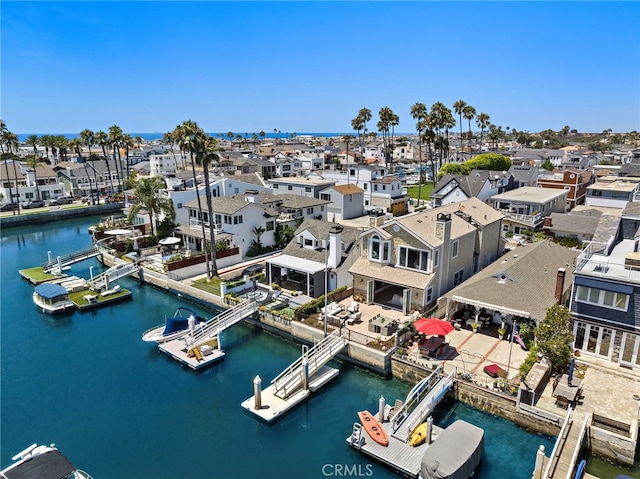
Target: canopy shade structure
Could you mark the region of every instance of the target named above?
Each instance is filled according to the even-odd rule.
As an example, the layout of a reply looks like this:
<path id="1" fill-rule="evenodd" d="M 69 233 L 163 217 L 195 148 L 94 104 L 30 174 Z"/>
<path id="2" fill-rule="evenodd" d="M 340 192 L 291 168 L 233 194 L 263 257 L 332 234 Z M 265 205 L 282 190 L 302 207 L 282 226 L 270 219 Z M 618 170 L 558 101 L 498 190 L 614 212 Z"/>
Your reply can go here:
<path id="1" fill-rule="evenodd" d="M 447 321 L 441 320 L 437 318 L 422 318 L 414 321 L 414 326 L 416 330 L 428 335 L 433 335 L 444 336 L 451 332 L 454 328 L 452 324 Z"/>
<path id="2" fill-rule="evenodd" d="M 114 229 L 112 230 L 106 230 L 104 233 L 108 235 L 129 235 L 134 233 L 134 231 L 133 230 L 125 229 Z"/>
<path id="3" fill-rule="evenodd" d="M 164 245 L 173 245 L 177 244 L 181 242 L 181 239 L 176 237 L 168 237 L 159 241 L 159 244 Z"/>
<path id="4" fill-rule="evenodd" d="M 62 296 L 68 295 L 68 292 L 65 288 L 58 284 L 52 283 L 45 283 L 36 286 L 34 290 L 38 295 L 46 299 L 53 299 Z"/>
<path id="5" fill-rule="evenodd" d="M 310 260 L 296 257 L 284 254 L 269 260 L 268 262 L 273 265 L 288 268 L 293 270 L 311 274 L 316 273 L 325 269 L 325 264 Z"/>

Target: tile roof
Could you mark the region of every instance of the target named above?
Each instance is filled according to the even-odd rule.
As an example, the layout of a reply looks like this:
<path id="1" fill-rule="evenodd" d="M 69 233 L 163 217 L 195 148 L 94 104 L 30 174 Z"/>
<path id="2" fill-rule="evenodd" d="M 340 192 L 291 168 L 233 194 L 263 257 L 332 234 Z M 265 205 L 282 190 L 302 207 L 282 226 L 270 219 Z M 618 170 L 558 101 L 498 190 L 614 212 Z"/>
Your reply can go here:
<path id="1" fill-rule="evenodd" d="M 532 318 L 539 320 L 543 319 L 548 308 L 556 304 L 555 291 L 558 268 L 566 268 L 563 291 L 570 289 L 573 281 L 574 263 L 580 253 L 546 240 L 539 242 L 520 246 L 503 256 L 463 283 L 447 293 L 442 297 L 449 298 L 457 296 L 496 306 L 498 310 L 505 308 L 529 312 Z M 507 276 L 506 280 L 500 282 L 498 277 L 502 272 Z"/>
<path id="2" fill-rule="evenodd" d="M 364 190 L 356 185 L 354 184 L 344 184 L 342 185 L 337 185 L 333 187 L 333 189 L 344 195 L 349 194 L 353 194 L 362 193 Z"/>
<path id="3" fill-rule="evenodd" d="M 382 265 L 371 262 L 366 257 L 359 257 L 349 269 L 349 273 L 377 279 L 384 278 L 384 282 L 425 290 L 436 276 L 433 273 L 429 274 L 406 269 L 396 268 L 392 265 Z"/>

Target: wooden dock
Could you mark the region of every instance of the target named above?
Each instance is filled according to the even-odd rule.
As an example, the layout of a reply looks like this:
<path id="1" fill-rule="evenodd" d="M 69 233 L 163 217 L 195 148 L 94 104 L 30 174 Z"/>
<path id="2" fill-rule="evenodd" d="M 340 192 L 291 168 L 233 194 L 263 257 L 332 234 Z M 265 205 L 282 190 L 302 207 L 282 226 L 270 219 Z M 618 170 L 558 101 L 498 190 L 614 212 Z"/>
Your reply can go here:
<path id="1" fill-rule="evenodd" d="M 159 350 L 176 360 L 194 370 L 199 370 L 209 365 L 222 359 L 226 354 L 215 346 L 210 354 L 203 354 L 199 351 L 198 353 L 192 352 L 194 348 L 188 348 L 185 343 L 184 339 L 178 339 L 159 344 Z"/>
<path id="2" fill-rule="evenodd" d="M 586 430 L 586 426 L 590 419 L 588 414 L 582 422 L 574 421 L 573 412 L 570 407 L 550 457 L 546 463 L 545 471 L 542 477 L 545 479 L 561 479 L 572 478 L 575 472 L 577 459 L 581 449 Z"/>

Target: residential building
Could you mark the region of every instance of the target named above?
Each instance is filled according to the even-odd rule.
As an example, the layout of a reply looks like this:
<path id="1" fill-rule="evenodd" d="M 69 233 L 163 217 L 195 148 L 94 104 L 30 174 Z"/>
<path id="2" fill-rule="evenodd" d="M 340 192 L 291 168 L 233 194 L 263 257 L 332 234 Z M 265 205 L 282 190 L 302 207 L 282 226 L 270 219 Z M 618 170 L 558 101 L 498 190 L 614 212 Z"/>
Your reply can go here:
<path id="1" fill-rule="evenodd" d="M 623 219 L 623 223 L 628 222 L 617 235 L 610 238 L 608 242 L 591 242 L 578 257 L 577 261 L 570 307 L 573 319 L 574 348 L 584 354 L 599 357 L 629 368 L 640 368 L 640 236 L 637 227 L 640 222 L 637 204 L 632 218 Z"/>
<path id="2" fill-rule="evenodd" d="M 566 213 L 553 213 L 544 219 L 543 228 L 548 235 L 557 238 L 568 238 L 577 240 L 586 243 L 592 241 L 603 213 L 595 209 L 588 209 L 590 210 L 574 211 Z"/>
<path id="3" fill-rule="evenodd" d="M 544 188 L 559 189 L 567 190 L 567 202 L 566 206 L 567 210 L 571 210 L 577 205 L 581 205 L 585 203 L 587 192 L 587 187 L 593 182 L 594 177 L 591 171 L 580 170 L 573 168 L 569 168 L 564 170 L 555 170 L 552 172 L 542 169 L 538 177 L 538 185 Z"/>
<path id="4" fill-rule="evenodd" d="M 362 216 L 364 212 L 363 206 L 364 202 L 364 191 L 359 187 L 353 184 L 344 184 L 340 185 L 335 185 L 325 189 L 320 192 L 320 199 L 331 202 L 327 206 L 327 217 L 332 221 L 346 219 L 350 219 Z"/>
<path id="5" fill-rule="evenodd" d="M 501 254 L 503 247 L 500 237 L 503 215 L 475 197 L 462 202 L 398 217 L 367 230 L 360 235 L 361 253 L 349 270 L 353 276 L 354 299 L 368 303 L 377 303 L 406 312 L 414 310 L 424 311 L 435 304 L 437 298 L 464 281 L 491 263 Z"/>
<path id="6" fill-rule="evenodd" d="M 359 233 L 357 229 L 329 222 L 312 219 L 305 219 L 303 223 L 296 229 L 293 240 L 285 247 L 280 255 L 268 259 L 266 263 L 268 281 L 277 283 L 289 289 L 297 290 L 311 297 L 318 297 L 339 287 L 345 286 L 350 287 L 352 282 L 349 268 L 359 255 L 360 244 L 358 240 Z"/>
<path id="7" fill-rule="evenodd" d="M 182 154 L 168 153 L 156 154 L 149 155 L 150 173 L 151 176 L 160 176 L 164 177 L 174 175 L 176 175 L 179 171 L 184 169 L 188 159 L 186 155 Z"/>
<path id="8" fill-rule="evenodd" d="M 304 196 L 312 198 L 318 198 L 320 191 L 328 187 L 332 186 L 337 183 L 330 179 L 325 179 L 319 176 L 308 175 L 310 176 L 303 177 L 270 178 L 267 183 L 270 184 L 274 194 L 286 193 Z"/>
<path id="9" fill-rule="evenodd" d="M 615 177 L 609 177 L 613 179 L 612 181 L 606 177 L 602 177 L 595 183 L 587 187 L 587 192 L 585 204 L 589 206 L 601 206 L 618 208 L 623 209 L 628 201 L 633 201 L 640 188 L 640 178 L 626 177 L 622 179 Z"/>
<path id="10" fill-rule="evenodd" d="M 566 209 L 566 203 L 567 191 L 532 187 L 522 187 L 492 197 L 490 201 L 495 209 L 503 213 L 505 217 L 502 226 L 504 233 L 522 234 L 526 231 L 534 231 L 542 227 L 544 218 L 554 212 L 564 213 Z"/>
<path id="11" fill-rule="evenodd" d="M 502 321 L 513 326 L 514 319 L 518 324 L 524 321 L 532 322 L 537 326 L 544 318 L 548 309 L 557 304 L 568 305 L 572 287 L 574 264 L 579 252 L 554 243 L 550 239 L 516 247 L 478 273 L 444 294 L 438 301 L 438 315 L 446 314 L 447 319 L 462 320 L 465 312 L 474 312 L 466 315 L 468 320 L 500 325 Z M 486 319 L 482 321 L 481 315 Z"/>
<path id="12" fill-rule="evenodd" d="M 432 205 L 435 208 L 475 197 L 486 203 L 493 196 L 509 189 L 511 182 L 511 177 L 505 172 L 501 172 L 478 170 L 474 170 L 468 175 L 460 175 L 446 174 L 438 181 L 431 195 Z"/>
<path id="13" fill-rule="evenodd" d="M 536 187 L 537 181 L 539 170 L 537 166 L 523 165 L 512 165 L 508 172 L 508 175 L 513 178 L 513 188 L 518 188 L 526 186 Z"/>

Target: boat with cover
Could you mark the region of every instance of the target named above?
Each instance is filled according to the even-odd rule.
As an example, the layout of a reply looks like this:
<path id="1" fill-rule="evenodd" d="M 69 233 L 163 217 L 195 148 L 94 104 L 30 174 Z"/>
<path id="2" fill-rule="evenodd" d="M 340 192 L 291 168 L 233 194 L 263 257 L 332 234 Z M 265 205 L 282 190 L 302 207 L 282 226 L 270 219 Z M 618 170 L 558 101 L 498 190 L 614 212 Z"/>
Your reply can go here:
<path id="1" fill-rule="evenodd" d="M 476 426 L 461 420 L 457 420 L 441 432 L 426 450 L 421 461 L 420 477 L 424 479 L 468 479 L 474 474 L 482 459 L 484 448 L 484 430 Z"/>
<path id="2" fill-rule="evenodd" d="M 92 477 L 86 472 L 76 468 L 53 444 L 48 446 L 34 444 L 11 458 L 15 462 L 0 472 L 0 479 L 92 479 Z"/>
<path id="3" fill-rule="evenodd" d="M 388 446 L 388 437 L 381 424 L 370 412 L 365 410 L 358 413 L 361 423 L 365 430 L 372 439 L 379 444 L 383 446 Z"/>
<path id="4" fill-rule="evenodd" d="M 174 316 L 166 319 L 163 325 L 156 326 L 144 332 L 142 336 L 142 341 L 161 343 L 183 337 L 187 334 L 198 324 L 206 321 L 206 319 L 198 315 L 192 310 L 186 307 L 181 306 L 175 311 Z"/>
<path id="5" fill-rule="evenodd" d="M 33 301 L 43 312 L 52 313 L 62 312 L 75 307 L 74 303 L 69 298 L 69 293 L 66 288 L 65 288 L 59 284 L 51 283 L 46 283 L 35 286 L 33 294 Z"/>

